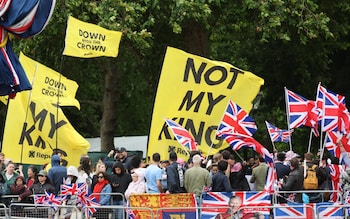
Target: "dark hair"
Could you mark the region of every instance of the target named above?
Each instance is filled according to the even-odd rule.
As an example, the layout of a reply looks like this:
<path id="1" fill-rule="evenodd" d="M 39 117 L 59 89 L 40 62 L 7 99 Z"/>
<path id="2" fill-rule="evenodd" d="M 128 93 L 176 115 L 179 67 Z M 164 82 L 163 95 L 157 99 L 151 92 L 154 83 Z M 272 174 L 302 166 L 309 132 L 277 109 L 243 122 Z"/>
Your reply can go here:
<path id="1" fill-rule="evenodd" d="M 101 172 L 101 171 L 97 173 L 97 175 L 98 177 L 101 173 L 103 175 L 105 180 L 108 180 L 108 174 L 105 172 Z"/>
<path id="2" fill-rule="evenodd" d="M 283 152 L 278 152 L 277 155 L 277 160 L 280 161 L 284 161 L 286 157 L 285 153 Z"/>
<path id="3" fill-rule="evenodd" d="M 78 171 L 81 171 L 82 170 L 89 175 L 91 172 L 91 159 L 88 157 L 82 157 L 80 161 L 80 165 L 78 169 Z"/>
<path id="4" fill-rule="evenodd" d="M 154 153 L 152 156 L 152 160 L 156 162 L 159 162 L 160 160 L 160 154 L 158 153 Z"/>
<path id="5" fill-rule="evenodd" d="M 226 170 L 228 166 L 228 162 L 225 160 L 220 160 L 218 163 L 218 169 L 221 171 L 226 171 Z"/>
<path id="6" fill-rule="evenodd" d="M 177 161 L 177 156 L 176 152 L 172 151 L 169 153 L 169 160 L 172 161 Z"/>
<path id="7" fill-rule="evenodd" d="M 134 169 L 135 168 L 139 168 L 141 163 L 141 158 L 138 156 L 134 156 L 131 161 L 131 163 Z"/>
<path id="8" fill-rule="evenodd" d="M 230 154 L 228 159 L 235 160 L 236 160 L 234 155 L 232 154 Z"/>
<path id="9" fill-rule="evenodd" d="M 223 159 L 227 160 L 227 158 L 228 160 L 230 155 L 231 155 L 230 151 L 226 150 L 222 151 L 221 153 L 223 157 Z"/>

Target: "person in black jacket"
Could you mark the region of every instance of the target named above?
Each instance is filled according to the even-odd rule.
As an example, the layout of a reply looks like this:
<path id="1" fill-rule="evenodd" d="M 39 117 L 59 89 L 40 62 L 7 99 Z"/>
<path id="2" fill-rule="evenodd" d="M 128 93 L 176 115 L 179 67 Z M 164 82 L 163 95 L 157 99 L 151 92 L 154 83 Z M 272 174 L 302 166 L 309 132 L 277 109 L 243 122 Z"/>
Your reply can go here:
<path id="1" fill-rule="evenodd" d="M 283 179 L 283 184 L 281 188 L 281 191 L 294 191 L 303 190 L 303 186 L 304 180 L 303 174 L 300 168 L 299 167 L 299 160 L 296 158 L 292 158 L 290 161 L 290 165 L 291 171 L 288 176 L 288 178 L 286 175 Z M 300 193 L 288 193 L 288 201 L 289 201 L 293 203 L 303 203 L 302 198 L 302 194 Z"/>
<path id="2" fill-rule="evenodd" d="M 124 196 L 119 195 L 113 195 L 112 200 L 113 198 L 113 205 L 119 205 L 123 206 L 125 201 L 124 197 L 125 192 L 129 185 L 132 180 L 132 178 L 130 174 L 126 172 L 122 163 L 118 161 L 116 161 L 113 166 L 112 172 L 113 173 L 109 175 L 109 180 L 112 187 L 112 193 L 120 193 Z M 116 209 L 116 213 L 114 214 L 115 218 L 123 218 L 123 209 Z"/>
<path id="3" fill-rule="evenodd" d="M 184 193 L 186 192 L 184 186 L 184 170 L 182 166 L 178 163 L 177 162 L 177 156 L 176 152 L 172 151 L 171 153 L 170 151 L 169 158 L 170 164 L 167 168 L 166 170 L 167 174 L 167 193 L 175 194 L 176 193 Z"/>

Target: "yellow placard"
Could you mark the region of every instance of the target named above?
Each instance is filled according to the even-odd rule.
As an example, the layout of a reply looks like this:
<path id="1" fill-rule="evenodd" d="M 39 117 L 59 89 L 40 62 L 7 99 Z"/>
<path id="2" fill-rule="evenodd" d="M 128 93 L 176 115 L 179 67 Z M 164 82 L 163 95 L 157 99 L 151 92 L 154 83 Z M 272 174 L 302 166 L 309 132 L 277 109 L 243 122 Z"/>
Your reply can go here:
<path id="1" fill-rule="evenodd" d="M 76 82 L 67 78 L 61 74 L 45 66 L 26 56 L 21 52 L 19 59 L 21 64 L 25 71 L 29 81 L 31 81 L 35 87 L 31 92 L 31 100 L 36 100 L 45 101 L 63 106 L 74 106 L 80 109 L 80 105 L 79 101 L 75 97 L 76 93 L 79 86 Z"/>
<path id="2" fill-rule="evenodd" d="M 70 16 L 68 19 L 66 32 L 65 45 L 63 55 L 84 58 L 90 58 L 103 56 L 112 57 L 117 57 L 121 38 L 122 32 L 108 30 L 97 25 L 84 22 Z"/>
<path id="3" fill-rule="evenodd" d="M 213 154 L 224 148 L 229 147 L 226 143 L 215 138 L 216 129 L 219 124 L 230 98 L 247 112 L 251 110 L 253 101 L 264 82 L 264 80 L 250 72 L 242 70 L 227 63 L 211 60 L 184 52 L 176 48 L 168 47 L 165 55 L 154 106 L 150 131 L 147 156 L 152 157 L 153 153 L 159 152 L 162 160 L 169 158 L 168 152 L 172 150 L 176 151 L 179 157 L 188 158 L 186 151 L 177 141 L 167 127 L 163 118 L 169 118 L 174 120 L 192 134 L 198 144 L 198 148 L 204 155 Z"/>

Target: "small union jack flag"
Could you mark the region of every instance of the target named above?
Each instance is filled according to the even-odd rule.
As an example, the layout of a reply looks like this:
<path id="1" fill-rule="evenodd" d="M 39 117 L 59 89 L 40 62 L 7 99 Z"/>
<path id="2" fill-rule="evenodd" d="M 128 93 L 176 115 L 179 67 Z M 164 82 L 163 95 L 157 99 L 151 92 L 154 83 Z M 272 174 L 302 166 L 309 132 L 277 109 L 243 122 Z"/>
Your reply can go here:
<path id="1" fill-rule="evenodd" d="M 62 201 L 62 198 L 54 195 L 55 194 L 51 193 L 45 191 L 45 204 L 47 204 L 51 206 L 54 210 L 57 210 L 59 205 L 61 205 Z"/>
<path id="2" fill-rule="evenodd" d="M 197 150 L 197 144 L 191 134 L 184 128 L 180 125 L 174 121 L 170 119 L 165 119 L 165 121 L 171 130 L 175 137 L 179 143 L 187 148 L 191 151 Z"/>
<path id="3" fill-rule="evenodd" d="M 254 120 L 239 106 L 230 100 L 229 101 L 227 107 L 225 111 L 222 119 L 218 127 L 217 131 L 216 136 L 225 138 L 226 135 L 229 135 L 235 133 L 251 136 L 257 131 L 257 127 Z"/>
<path id="4" fill-rule="evenodd" d="M 265 121 L 270 137 L 272 142 L 289 142 L 291 137 L 291 134 L 292 130 L 283 130 L 277 127 L 266 121 Z"/>
<path id="5" fill-rule="evenodd" d="M 288 128 L 289 130 L 303 126 L 307 126 L 312 128 L 312 131 L 316 137 L 319 135 L 318 130 L 318 117 L 319 112 L 317 111 L 316 102 L 314 101 L 308 100 L 300 95 L 297 94 L 285 88 L 286 101 L 287 109 L 288 123 L 289 121 Z"/>
<path id="6" fill-rule="evenodd" d="M 92 215 L 97 211 L 99 206 L 101 206 L 98 202 L 94 195 L 90 194 L 89 196 L 85 196 L 84 200 L 84 204 L 85 203 L 83 207 L 85 207 L 85 215 L 86 217 L 90 217 Z"/>
<path id="7" fill-rule="evenodd" d="M 37 204 L 46 204 L 46 196 L 44 195 L 34 195 L 34 203 Z"/>

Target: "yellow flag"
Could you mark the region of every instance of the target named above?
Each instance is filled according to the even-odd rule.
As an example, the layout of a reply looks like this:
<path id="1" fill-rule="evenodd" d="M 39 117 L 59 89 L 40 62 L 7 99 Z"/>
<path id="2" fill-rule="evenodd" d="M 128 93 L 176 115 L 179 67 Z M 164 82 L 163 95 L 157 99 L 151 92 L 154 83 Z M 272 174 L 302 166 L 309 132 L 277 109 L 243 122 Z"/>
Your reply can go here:
<path id="1" fill-rule="evenodd" d="M 34 87 L 31 92 L 31 100 L 36 100 L 45 101 L 63 106 L 74 106 L 80 109 L 80 105 L 79 101 L 75 97 L 76 93 L 79 86 L 75 81 L 68 79 L 59 73 L 33 60 L 26 56 L 22 53 L 20 53 L 19 60 L 25 71 L 27 76 L 28 80 L 32 82 Z"/>
<path id="2" fill-rule="evenodd" d="M 221 120 L 230 98 L 247 112 L 251 110 L 253 101 L 264 82 L 264 80 L 250 72 L 242 70 L 227 63 L 216 61 L 193 55 L 172 47 L 168 47 L 165 56 L 154 105 L 147 154 L 151 157 L 153 153 L 157 152 L 161 154 L 161 159 L 168 159 L 169 150 L 175 150 L 180 158 L 188 158 L 186 153 L 183 148 L 176 140 L 167 126 L 163 118 L 169 118 L 174 120 L 192 134 L 198 144 L 198 148 L 204 155 L 213 154 L 224 148 L 229 147 L 226 142 L 216 140 L 215 136 L 217 128 Z"/>
<path id="3" fill-rule="evenodd" d="M 15 99 L 10 100 L 5 126 L 2 147 L 2 152 L 14 161 L 19 163 L 40 165 L 50 163 L 53 151 L 60 151 L 63 156 L 63 160 L 67 161 L 69 165 L 79 166 L 80 155 L 87 153 L 90 146 L 87 140 L 80 135 L 72 126 L 63 113 L 61 109 L 48 102 L 36 100 L 29 101 L 30 91 L 24 91 L 17 94 Z M 33 89 L 36 89 L 34 84 Z"/>
<path id="4" fill-rule="evenodd" d="M 67 30 L 66 28 L 65 48 L 62 55 L 84 58 L 88 58 L 104 56 L 111 57 L 117 57 L 121 38 L 122 32 L 108 30 L 99 26 L 81 21 L 75 18 L 70 16 L 68 19 Z"/>

